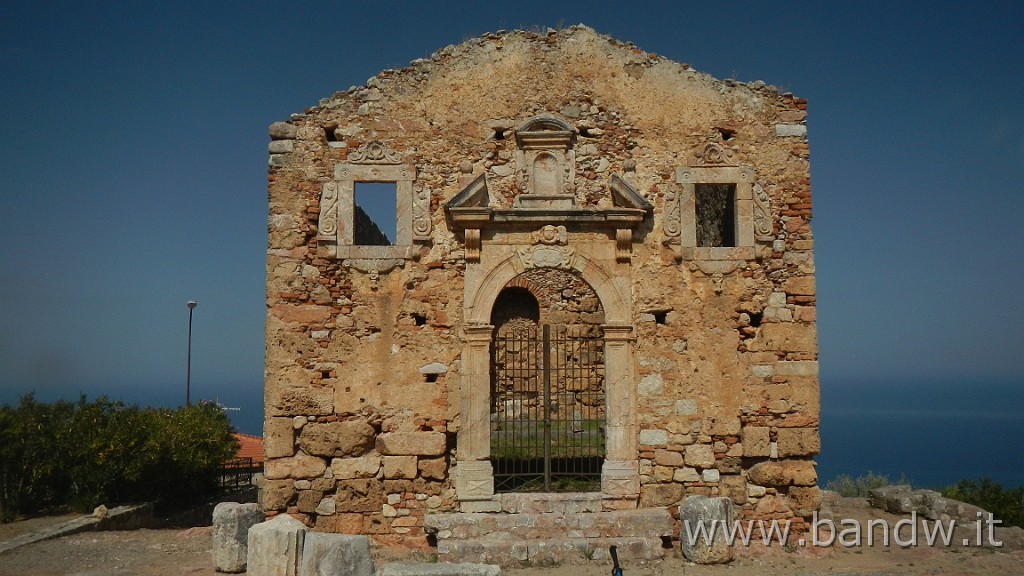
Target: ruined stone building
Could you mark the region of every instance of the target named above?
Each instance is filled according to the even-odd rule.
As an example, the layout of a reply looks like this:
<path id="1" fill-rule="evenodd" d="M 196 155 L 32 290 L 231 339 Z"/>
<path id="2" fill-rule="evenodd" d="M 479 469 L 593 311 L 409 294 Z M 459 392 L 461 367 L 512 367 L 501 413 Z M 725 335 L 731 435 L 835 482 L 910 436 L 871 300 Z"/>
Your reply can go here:
<path id="1" fill-rule="evenodd" d="M 820 504 L 815 467 L 819 414 L 813 247 L 805 101 L 760 82 L 722 81 L 581 26 L 545 33 L 501 32 L 466 41 L 334 95 L 270 128 L 265 407 L 266 480 L 260 500 L 267 513 L 291 512 L 319 531 L 370 534 L 390 541 L 436 542 L 442 556 L 468 550 L 486 557 L 536 558 L 530 540 L 560 534 L 578 551 L 626 538 L 624 555 L 656 556 L 675 528 L 670 510 L 690 494 L 727 496 L 741 518 L 807 518 Z M 574 528 L 563 523 L 572 513 L 590 520 Z M 508 536 L 489 547 L 481 532 Z"/>

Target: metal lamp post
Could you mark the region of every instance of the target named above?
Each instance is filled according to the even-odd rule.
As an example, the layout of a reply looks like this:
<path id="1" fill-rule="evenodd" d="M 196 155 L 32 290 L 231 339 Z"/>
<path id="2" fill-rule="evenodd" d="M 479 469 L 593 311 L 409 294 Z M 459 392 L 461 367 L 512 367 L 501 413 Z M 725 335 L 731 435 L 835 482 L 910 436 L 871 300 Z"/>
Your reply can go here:
<path id="1" fill-rule="evenodd" d="M 187 301 L 187 306 L 189 310 L 189 324 L 188 333 L 187 356 L 186 390 L 186 407 L 190 407 L 190 375 L 191 353 L 192 316 L 193 315 L 193 311 L 197 304 L 194 300 Z"/>

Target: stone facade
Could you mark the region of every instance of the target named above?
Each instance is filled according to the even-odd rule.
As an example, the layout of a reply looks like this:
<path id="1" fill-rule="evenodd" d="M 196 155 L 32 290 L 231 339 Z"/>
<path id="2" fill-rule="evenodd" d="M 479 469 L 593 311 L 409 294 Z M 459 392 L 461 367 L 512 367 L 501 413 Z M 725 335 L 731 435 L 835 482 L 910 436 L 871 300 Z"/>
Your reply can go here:
<path id="1" fill-rule="evenodd" d="M 742 518 L 801 518 L 820 502 L 813 458 L 820 446 L 813 244 L 805 101 L 758 82 L 721 81 L 578 25 L 561 31 L 492 33 L 446 49 L 334 95 L 270 128 L 265 407 L 266 479 L 260 499 L 266 512 L 291 512 L 318 531 L 368 534 L 397 540 L 422 538 L 426 512 L 499 512 L 490 457 L 492 345 L 496 324 L 521 322 L 531 314 L 508 291 L 525 291 L 536 299 L 540 321 L 598 326 L 604 338 L 601 493 L 604 510 L 677 506 L 687 495 L 726 496 Z M 393 242 L 360 241 L 359 185 L 386 182 L 397 226 Z"/>

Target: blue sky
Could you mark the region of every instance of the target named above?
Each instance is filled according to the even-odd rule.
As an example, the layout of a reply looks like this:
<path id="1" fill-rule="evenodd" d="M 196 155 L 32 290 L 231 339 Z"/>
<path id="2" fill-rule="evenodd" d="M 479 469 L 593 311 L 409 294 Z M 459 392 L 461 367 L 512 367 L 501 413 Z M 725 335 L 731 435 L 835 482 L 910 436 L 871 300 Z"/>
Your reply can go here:
<path id="1" fill-rule="evenodd" d="M 848 403 L 851 389 L 870 384 L 927 391 L 929 386 L 962 382 L 965 396 L 984 394 L 988 383 L 1021 386 L 1024 246 L 1024 8 L 1017 2 L 932 3 L 926 7 L 888 2 L 823 3 L 527 2 L 478 3 L 26 2 L 0 2 L 0 199 L 0 403 L 34 390 L 44 400 L 103 394 L 126 401 L 171 406 L 183 403 L 189 298 L 198 301 L 193 325 L 192 395 L 242 409 L 232 415 L 243 431 L 260 433 L 262 399 L 267 126 L 371 76 L 488 31 L 582 24 L 723 79 L 762 80 L 808 99 L 823 401 L 826 415 L 837 390 Z"/>

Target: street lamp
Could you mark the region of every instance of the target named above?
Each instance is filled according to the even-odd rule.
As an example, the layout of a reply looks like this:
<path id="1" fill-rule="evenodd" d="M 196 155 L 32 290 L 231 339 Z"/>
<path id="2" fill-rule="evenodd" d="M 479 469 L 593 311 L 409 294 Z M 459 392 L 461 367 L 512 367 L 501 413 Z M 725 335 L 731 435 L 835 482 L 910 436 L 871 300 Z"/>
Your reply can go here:
<path id="1" fill-rule="evenodd" d="M 197 302 L 193 300 L 187 301 L 187 306 L 189 310 L 189 324 L 188 333 L 187 356 L 186 392 L 186 407 L 190 407 L 190 375 L 191 353 L 191 345 L 192 319 L 193 311 L 197 304 Z"/>

